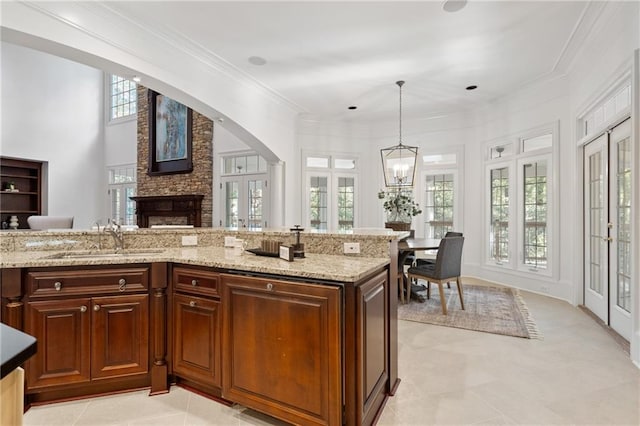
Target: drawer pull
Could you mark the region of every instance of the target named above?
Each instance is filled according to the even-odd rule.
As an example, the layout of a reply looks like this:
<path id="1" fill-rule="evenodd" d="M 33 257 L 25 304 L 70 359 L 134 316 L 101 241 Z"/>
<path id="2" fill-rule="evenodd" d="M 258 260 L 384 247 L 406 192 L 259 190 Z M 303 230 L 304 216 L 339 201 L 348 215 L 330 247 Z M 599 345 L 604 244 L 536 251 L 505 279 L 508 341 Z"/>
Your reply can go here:
<path id="1" fill-rule="evenodd" d="M 54 287 L 56 291 L 60 291 L 62 287 L 62 283 L 58 281 L 54 283 Z"/>
<path id="2" fill-rule="evenodd" d="M 101 308 L 99 304 L 95 304 L 97 305 L 94 305 L 93 310 L 97 312 L 97 310 L 98 312 Z"/>
<path id="3" fill-rule="evenodd" d="M 273 289 L 273 284 L 271 283 L 267 283 L 266 287 L 268 291 L 272 291 Z"/>
<path id="4" fill-rule="evenodd" d="M 80 307 L 80 311 L 83 313 L 87 311 L 87 306 L 84 305 Z"/>
<path id="5" fill-rule="evenodd" d="M 194 301 L 190 301 L 189 304 L 190 307 L 194 307 L 196 306 L 196 302 Z"/>
<path id="6" fill-rule="evenodd" d="M 124 292 L 126 288 L 126 280 L 123 278 L 122 277 L 119 281 L 119 291 Z"/>
<path id="7" fill-rule="evenodd" d="M 198 281 L 195 279 L 194 278 L 191 282 L 192 286 L 196 286 L 198 285 Z"/>

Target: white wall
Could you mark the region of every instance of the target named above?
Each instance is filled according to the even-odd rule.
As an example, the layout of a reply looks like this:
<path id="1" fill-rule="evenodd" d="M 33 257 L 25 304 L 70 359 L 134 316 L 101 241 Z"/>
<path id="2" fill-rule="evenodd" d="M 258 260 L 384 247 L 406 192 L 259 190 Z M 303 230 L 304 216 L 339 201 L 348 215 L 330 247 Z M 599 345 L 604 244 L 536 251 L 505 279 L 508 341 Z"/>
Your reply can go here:
<path id="1" fill-rule="evenodd" d="M 48 188 L 43 189 L 48 192 L 48 205 L 44 206 L 44 212 L 50 215 L 71 215 L 75 217 L 74 227 L 87 227 L 101 215 L 103 204 L 104 173 L 102 120 L 103 114 L 103 74 L 99 71 L 61 58 L 3 42 L 1 46 L 1 68 L 2 76 L 0 153 L 4 156 L 18 157 L 48 162 Z"/>

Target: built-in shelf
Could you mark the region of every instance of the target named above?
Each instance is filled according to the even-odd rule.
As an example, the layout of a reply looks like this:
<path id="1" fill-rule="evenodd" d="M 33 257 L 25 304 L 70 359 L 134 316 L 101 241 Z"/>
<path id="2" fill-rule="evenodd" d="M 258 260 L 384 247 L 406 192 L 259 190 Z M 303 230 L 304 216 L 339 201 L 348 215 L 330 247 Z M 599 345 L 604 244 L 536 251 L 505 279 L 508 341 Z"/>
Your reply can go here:
<path id="1" fill-rule="evenodd" d="M 0 157 L 0 220 L 8 225 L 11 216 L 17 216 L 19 225 L 19 229 L 28 229 L 27 218 L 32 215 L 40 215 L 42 211 L 42 164 L 41 162 L 9 157 Z M 7 191 L 11 184 L 17 191 Z"/>

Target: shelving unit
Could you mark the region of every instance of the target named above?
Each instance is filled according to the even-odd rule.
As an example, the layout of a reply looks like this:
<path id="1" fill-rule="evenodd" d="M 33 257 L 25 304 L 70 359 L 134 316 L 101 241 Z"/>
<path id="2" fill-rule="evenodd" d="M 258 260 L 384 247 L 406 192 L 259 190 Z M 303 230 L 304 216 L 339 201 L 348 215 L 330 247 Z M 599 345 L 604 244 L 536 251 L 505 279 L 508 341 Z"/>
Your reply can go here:
<path id="1" fill-rule="evenodd" d="M 28 229 L 27 218 L 32 215 L 40 215 L 42 210 L 42 163 L 40 162 L 8 157 L 0 157 L 0 220 L 8 224 L 11 216 L 18 216 L 19 229 Z M 13 182 L 13 190 L 8 189 Z"/>

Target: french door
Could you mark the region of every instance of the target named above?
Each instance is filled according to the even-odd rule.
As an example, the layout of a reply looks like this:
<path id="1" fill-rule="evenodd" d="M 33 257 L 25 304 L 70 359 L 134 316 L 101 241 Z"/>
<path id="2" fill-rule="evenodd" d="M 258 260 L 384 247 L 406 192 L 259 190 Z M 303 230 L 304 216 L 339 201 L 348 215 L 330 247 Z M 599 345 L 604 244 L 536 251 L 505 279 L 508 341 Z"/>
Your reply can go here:
<path id="1" fill-rule="evenodd" d="M 585 146 L 584 153 L 584 238 L 585 245 L 584 286 L 584 305 L 628 341 L 631 335 L 631 229 L 632 217 L 631 204 L 632 182 L 631 121 L 627 120 Z"/>
<path id="2" fill-rule="evenodd" d="M 268 226 L 268 202 L 269 198 L 267 177 L 266 173 L 253 175 L 231 176 L 221 178 L 221 186 L 223 201 L 223 210 L 221 226 L 235 228 L 261 229 Z"/>

